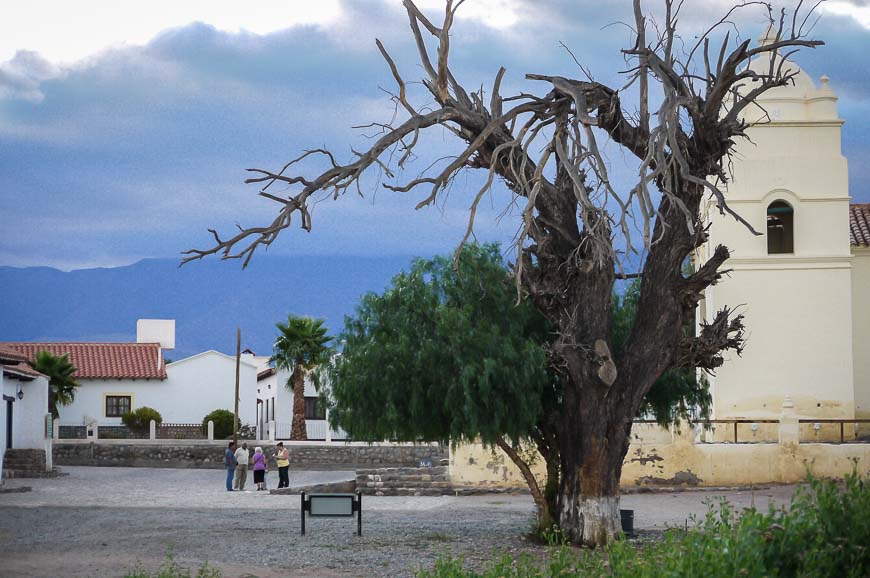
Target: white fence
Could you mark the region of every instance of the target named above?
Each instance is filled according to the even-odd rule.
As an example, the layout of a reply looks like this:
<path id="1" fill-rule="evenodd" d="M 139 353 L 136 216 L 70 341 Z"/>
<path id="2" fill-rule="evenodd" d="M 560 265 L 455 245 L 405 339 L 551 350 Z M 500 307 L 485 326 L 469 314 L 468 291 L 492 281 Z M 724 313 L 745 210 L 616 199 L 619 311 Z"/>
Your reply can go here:
<path id="1" fill-rule="evenodd" d="M 334 429 L 329 427 L 328 421 L 324 420 L 306 420 L 306 432 L 309 440 L 322 440 L 327 441 L 348 439 L 347 433 L 340 428 Z M 273 439 L 271 433 L 267 430 L 274 425 L 274 439 L 279 440 L 290 440 L 292 428 L 292 423 L 288 421 L 273 421 L 266 424 L 268 438 Z"/>

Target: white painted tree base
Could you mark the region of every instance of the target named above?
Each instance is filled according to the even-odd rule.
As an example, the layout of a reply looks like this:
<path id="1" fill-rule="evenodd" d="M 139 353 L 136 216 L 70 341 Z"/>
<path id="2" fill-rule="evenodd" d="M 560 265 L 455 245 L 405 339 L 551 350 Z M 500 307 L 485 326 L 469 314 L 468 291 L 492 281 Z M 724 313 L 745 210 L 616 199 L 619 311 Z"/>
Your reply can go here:
<path id="1" fill-rule="evenodd" d="M 568 536 L 572 543 L 580 545 L 595 547 L 604 545 L 617 536 L 621 529 L 619 502 L 619 496 L 582 497 L 571 501 L 563 498 L 563 507 L 560 514 L 560 527 Z"/>

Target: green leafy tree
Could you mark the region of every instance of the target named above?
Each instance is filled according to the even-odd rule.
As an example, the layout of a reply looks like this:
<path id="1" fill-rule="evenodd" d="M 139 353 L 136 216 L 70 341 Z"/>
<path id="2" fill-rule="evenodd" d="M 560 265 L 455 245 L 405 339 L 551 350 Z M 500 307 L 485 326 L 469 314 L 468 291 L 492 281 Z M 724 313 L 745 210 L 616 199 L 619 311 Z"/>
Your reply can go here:
<path id="1" fill-rule="evenodd" d="M 291 440 L 307 440 L 304 397 L 304 381 L 307 375 L 319 386 L 319 370 L 328 363 L 334 351 L 329 345 L 333 338 L 327 335 L 327 329 L 323 326 L 324 320 L 289 315 L 286 323 L 276 323 L 279 333 L 275 342 L 271 359 L 279 369 L 288 369 L 292 373 L 286 385 L 294 393 L 291 433 Z"/>
<path id="2" fill-rule="evenodd" d="M 58 419 L 59 415 L 58 406 L 68 406 L 74 401 L 76 391 L 79 385 L 74 376 L 76 369 L 69 360 L 68 355 L 56 356 L 47 351 L 40 351 L 30 364 L 37 371 L 49 377 L 49 393 L 48 410 L 52 415 L 54 419 Z"/>
<path id="3" fill-rule="evenodd" d="M 409 273 L 398 274 L 383 295 L 366 294 L 340 335 L 345 347 L 329 370 L 333 425 L 344 427 L 355 439 L 456 442 L 477 440 L 500 447 L 520 469 L 536 502 L 540 527 L 550 527 L 559 483 L 558 426 L 562 393 L 559 375 L 547 369 L 547 354 L 553 337 L 545 318 L 526 300 L 518 303 L 515 285 L 496 245 L 465 245 L 457 261 L 447 257 L 415 261 Z M 652 388 L 642 409 L 664 425 L 686 416 L 699 399 L 709 408 L 709 395 L 690 370 L 673 370 Z M 623 296 L 613 295 L 613 342 L 621 343 L 632 324 L 636 309 L 637 284 L 630 285 Z M 538 454 L 546 461 L 547 479 L 541 483 L 531 471 Z"/>

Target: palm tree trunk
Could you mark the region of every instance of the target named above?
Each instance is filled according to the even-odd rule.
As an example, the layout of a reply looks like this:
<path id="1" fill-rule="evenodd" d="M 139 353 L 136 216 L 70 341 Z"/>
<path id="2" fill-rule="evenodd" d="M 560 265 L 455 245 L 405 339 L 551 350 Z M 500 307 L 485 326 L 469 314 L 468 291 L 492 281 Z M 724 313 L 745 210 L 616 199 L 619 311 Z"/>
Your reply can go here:
<path id="1" fill-rule="evenodd" d="M 298 361 L 295 365 L 293 375 L 293 412 L 291 432 L 291 440 L 296 441 L 307 441 L 307 434 L 305 416 L 304 385 L 304 374 L 301 365 Z"/>

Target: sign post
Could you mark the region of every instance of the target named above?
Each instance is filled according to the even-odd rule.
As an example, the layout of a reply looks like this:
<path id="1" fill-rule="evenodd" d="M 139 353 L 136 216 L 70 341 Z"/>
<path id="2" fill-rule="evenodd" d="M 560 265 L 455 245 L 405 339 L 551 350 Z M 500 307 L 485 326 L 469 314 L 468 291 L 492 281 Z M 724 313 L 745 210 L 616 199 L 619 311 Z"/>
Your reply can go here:
<path id="1" fill-rule="evenodd" d="M 306 514 L 311 517 L 351 517 L 357 516 L 357 534 L 361 537 L 362 524 L 361 491 L 355 494 L 307 494 L 303 491 L 301 495 L 301 534 L 305 536 L 306 528 Z"/>

